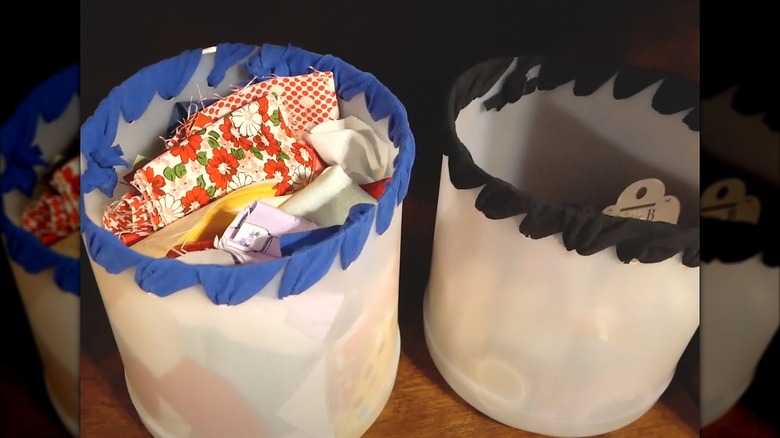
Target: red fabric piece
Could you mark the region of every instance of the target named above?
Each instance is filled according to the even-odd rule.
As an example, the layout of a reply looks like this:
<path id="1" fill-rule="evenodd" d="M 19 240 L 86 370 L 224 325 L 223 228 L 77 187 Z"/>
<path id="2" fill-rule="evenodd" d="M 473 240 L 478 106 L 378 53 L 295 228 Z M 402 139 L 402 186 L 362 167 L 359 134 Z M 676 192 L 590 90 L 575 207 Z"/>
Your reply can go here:
<path id="1" fill-rule="evenodd" d="M 392 178 L 386 178 L 371 183 L 360 185 L 361 188 L 374 198 L 378 200 L 383 194 L 385 190 L 387 184 Z"/>
<path id="2" fill-rule="evenodd" d="M 79 195 L 80 185 L 79 162 L 78 157 L 73 157 L 51 173 L 48 190 L 39 197 L 31 201 L 23 210 L 21 216 L 21 227 L 31 233 L 45 245 L 49 246 L 79 229 Z"/>

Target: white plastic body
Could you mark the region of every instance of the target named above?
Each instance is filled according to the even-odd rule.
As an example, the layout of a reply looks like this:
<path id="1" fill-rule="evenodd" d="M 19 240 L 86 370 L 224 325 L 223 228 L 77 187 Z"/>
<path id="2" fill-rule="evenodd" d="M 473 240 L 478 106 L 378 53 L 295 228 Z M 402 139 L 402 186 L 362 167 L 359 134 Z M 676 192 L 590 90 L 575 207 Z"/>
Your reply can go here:
<path id="1" fill-rule="evenodd" d="M 20 294 L 41 361 L 44 373 L 45 385 L 50 400 L 57 414 L 69 433 L 74 436 L 79 436 L 79 364 L 80 300 L 78 296 L 59 289 L 54 281 L 52 269 L 36 274 L 31 274 L 15 262 L 9 261 Z M 76 251 L 74 257 L 78 257 L 79 247 L 78 234 L 74 234 L 75 238 L 61 244 L 70 244 L 69 252 Z"/>
<path id="2" fill-rule="evenodd" d="M 753 381 L 755 371 L 770 342 L 780 326 L 780 268 L 767 266 L 763 263 L 760 254 L 739 263 L 722 263 L 717 260 L 701 266 L 700 388 L 701 394 L 700 410 L 702 427 L 709 425 L 726 413 L 734 406 Z"/>
<path id="3" fill-rule="evenodd" d="M 190 287 L 163 298 L 141 290 L 134 280 L 134 267 L 114 276 L 91 259 L 91 263 L 125 369 L 127 386 L 134 405 L 147 429 L 156 437 L 335 437 L 356 438 L 365 433 L 382 411 L 394 385 L 400 353 L 400 338 L 397 317 L 401 221 L 401 207 L 396 207 L 390 229 L 378 236 L 374 226 L 358 259 L 343 271 L 339 254 L 327 274 L 306 292 L 279 300 L 277 294 L 283 270 L 247 302 L 232 306 L 215 305 L 207 298 L 201 286 Z M 205 79 L 213 64 L 213 55 L 207 50 L 187 88 L 176 98 L 166 101 L 157 96 L 142 117 L 131 124 L 120 121 L 116 142 L 122 144 L 126 159 L 133 160 L 135 154 L 145 154 L 163 130 L 175 102 L 197 96 L 199 91 L 210 93 Z M 387 121 L 371 122 L 361 94 L 349 101 L 339 103 L 343 115 L 356 115 L 387 137 Z M 109 200 L 96 191 L 85 196 L 86 212 L 97 224 Z M 237 68 L 231 69 L 217 91 L 226 94 L 230 84 L 239 81 Z"/>
<path id="4" fill-rule="evenodd" d="M 479 189 L 457 190 L 451 184 L 445 156 L 441 176 L 431 272 L 424 304 L 425 335 L 433 360 L 449 385 L 467 402 L 496 421 L 527 431 L 561 437 L 590 436 L 614 431 L 636 420 L 653 406 L 669 384 L 681 356 L 698 326 L 699 269 L 684 266 L 679 255 L 657 264 L 621 263 L 613 247 L 587 257 L 565 249 L 560 233 L 538 240 L 527 239 L 517 231 L 523 216 L 489 221 L 474 206 Z M 479 98 L 462 111 L 456 123 L 458 135 L 482 169 L 534 194 L 563 201 L 610 205 L 630 182 L 654 175 L 622 175 L 633 169 L 610 167 L 609 154 L 632 154 L 637 161 L 666 171 L 667 194 L 681 197 L 683 216 L 696 218 L 698 185 L 698 136 L 681 123 L 682 116 L 661 117 L 650 108 L 653 87 L 634 98 L 616 102 L 611 97 L 611 80 L 591 97 L 573 97 L 570 83 L 552 91 L 531 93 L 498 113 L 486 113 Z M 604 157 L 588 157 L 588 151 L 603 153 Z"/>
<path id="5" fill-rule="evenodd" d="M 78 296 L 60 289 L 55 282 L 53 268 L 34 274 L 28 272 L 8 255 L 9 262 L 27 317 L 42 364 L 47 392 L 56 412 L 70 434 L 79 436 L 79 366 L 80 300 Z M 48 124 L 39 118 L 33 143 L 40 146 L 43 159 L 49 161 L 66 149 L 76 136 L 79 125 L 79 99 L 74 97 L 59 118 Z M 23 208 L 31 200 L 16 190 L 4 195 L 5 215 L 19 227 Z M 75 259 L 80 255 L 79 233 L 75 232 L 51 246 L 51 250 Z"/>

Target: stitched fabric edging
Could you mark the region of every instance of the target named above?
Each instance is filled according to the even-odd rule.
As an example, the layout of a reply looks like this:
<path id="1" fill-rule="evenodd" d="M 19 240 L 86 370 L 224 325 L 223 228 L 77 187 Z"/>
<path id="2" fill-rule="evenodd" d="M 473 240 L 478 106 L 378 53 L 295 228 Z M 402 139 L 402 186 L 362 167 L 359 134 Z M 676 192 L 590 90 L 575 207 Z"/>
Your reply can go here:
<path id="1" fill-rule="evenodd" d="M 458 138 L 455 123 L 461 110 L 476 98 L 483 96 L 493 87 L 515 59 L 507 57 L 489 60 L 472 67 L 459 76 L 451 88 L 447 109 L 448 132 L 449 136 L 443 144 L 443 154 L 449 157 L 450 182 L 458 189 L 471 189 L 481 187 L 474 206 L 489 219 L 501 219 L 522 214 L 526 215 L 519 226 L 520 233 L 533 239 L 540 239 L 560 232 L 566 249 L 587 256 L 614 246 L 619 260 L 625 263 L 635 260 L 644 263 L 657 263 L 682 253 L 682 263 L 689 267 L 697 267 L 700 262 L 699 227 L 684 227 L 662 222 L 655 222 L 609 216 L 593 208 L 552 203 L 517 188 L 511 184 L 489 174 L 475 163 L 468 149 Z M 585 67 L 539 56 L 518 57 L 516 68 L 508 74 L 498 93 L 485 101 L 486 110 L 497 110 L 538 90 L 550 90 L 573 80 L 575 96 L 588 96 L 615 76 L 613 96 L 616 100 L 628 98 L 662 80 L 652 100 L 652 109 L 663 115 L 689 110 L 683 121 L 692 131 L 699 131 L 698 89 L 684 80 L 655 71 L 623 67 Z M 530 79 L 526 76 L 530 69 L 536 66 L 540 67 L 538 76 Z"/>
<path id="2" fill-rule="evenodd" d="M 74 96 L 79 96 L 79 65 L 71 65 L 52 76 L 32 91 L 3 125 L 0 131 L 0 151 L 5 167 L 0 177 L 0 185 L 3 194 L 17 190 L 30 198 L 38 178 L 35 167 L 47 165 L 41 158 L 40 148 L 33 144 L 39 117 L 48 123 L 58 119 L 63 113 Z M 79 296 L 80 292 L 79 262 L 78 258 L 67 257 L 52 250 L 44 245 L 29 232 L 14 224 L 7 216 L 0 196 L 0 226 L 6 238 L 8 257 L 30 274 L 36 274 L 50 268 L 54 268 L 54 281 L 61 290 Z"/>
<path id="3" fill-rule="evenodd" d="M 110 92 L 81 128 L 83 161 L 81 218 L 86 247 L 92 258 L 110 273 L 117 274 L 132 267 L 136 268 L 135 281 L 142 290 L 162 296 L 199 284 L 213 303 L 235 305 L 249 299 L 266 285 L 278 272 L 283 270 L 278 298 L 302 293 L 325 275 L 339 252 L 341 269 L 346 269 L 359 255 L 374 223 L 377 234 L 383 234 L 391 223 L 395 209 L 406 196 L 415 152 L 415 145 L 404 107 L 393 94 L 370 73 L 363 72 L 335 56 L 312 53 L 296 47 L 265 44 L 258 47 L 239 44 L 222 44 L 217 46 L 215 69 L 209 76 L 209 81 L 224 77 L 224 71 L 231 65 L 242 63 L 249 75 L 257 77 L 295 75 L 305 73 L 311 69 L 334 71 L 337 93 L 340 99 L 349 100 L 362 92 L 370 115 L 375 121 L 388 118 L 389 139 L 399 151 L 394 163 L 394 176 L 376 205 L 358 205 L 353 207 L 345 224 L 335 233 L 310 247 L 272 262 L 228 267 L 208 265 L 188 265 L 176 260 L 156 259 L 142 255 L 127 247 L 111 233 L 91 221 L 85 212 L 83 195 L 97 189 L 110 198 L 117 183 L 116 165 L 129 165 L 122 157 L 121 145 L 114 144 L 119 116 L 129 122 L 141 117 L 156 93 L 164 98 L 176 96 L 188 82 L 199 63 L 202 50 L 192 50 L 144 68 Z"/>

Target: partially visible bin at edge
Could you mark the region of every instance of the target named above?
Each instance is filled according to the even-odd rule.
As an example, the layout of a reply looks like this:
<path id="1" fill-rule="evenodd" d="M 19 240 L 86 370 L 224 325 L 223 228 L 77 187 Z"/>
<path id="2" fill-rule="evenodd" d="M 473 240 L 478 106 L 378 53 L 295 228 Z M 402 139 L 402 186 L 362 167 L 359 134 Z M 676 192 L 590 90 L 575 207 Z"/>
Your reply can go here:
<path id="1" fill-rule="evenodd" d="M 551 58 L 528 56 L 487 60 L 464 72 L 453 85 L 448 103 L 450 136 L 444 148 L 431 271 L 424 304 L 425 335 L 433 360 L 446 381 L 467 402 L 495 420 L 523 430 L 555 436 L 586 436 L 612 432 L 638 419 L 654 405 L 670 383 L 680 359 L 699 323 L 699 165 L 698 88 L 677 77 L 628 67 L 578 64 Z M 679 201 L 679 217 L 660 220 L 661 204 L 673 203 L 667 195 Z"/>
<path id="2" fill-rule="evenodd" d="M 22 217 L 26 207 L 38 197 L 42 185 L 39 180 L 77 140 L 79 124 L 79 68 L 75 64 L 55 74 L 34 89 L 4 124 L 0 136 L 0 149 L 2 153 L 2 169 L 0 173 L 0 184 L 2 188 L 2 228 L 3 240 L 8 258 L 42 364 L 45 383 L 49 398 L 57 414 L 69 433 L 74 436 L 79 436 L 79 373 L 80 287 L 79 268 L 80 240 L 78 231 L 73 231 L 65 237 L 47 246 L 30 231 L 22 226 Z"/>
<path id="3" fill-rule="evenodd" d="M 700 392 L 701 427 L 707 427 L 731 410 L 754 382 L 755 373 L 780 327 L 780 262 L 778 240 L 772 237 L 778 222 L 778 190 L 780 186 L 780 134 L 777 123 L 770 120 L 771 108 L 777 104 L 766 90 L 767 85 L 748 76 L 743 80 L 723 84 L 719 91 L 702 99 L 701 157 L 702 161 L 702 262 L 701 269 Z M 767 109 L 761 112 L 746 106 L 747 101 Z"/>
<path id="4" fill-rule="evenodd" d="M 293 46 L 222 44 L 215 47 L 188 51 L 143 69 L 110 92 L 82 127 L 83 236 L 96 279 L 123 362 L 128 392 L 146 428 L 156 437 L 290 437 L 295 436 L 360 437 L 383 411 L 394 384 L 401 349 L 397 315 L 402 200 L 406 194 L 414 153 L 414 142 L 403 106 L 391 92 L 374 77 L 333 56 L 315 54 Z M 116 182 L 130 169 L 122 165 L 152 152 L 153 141 L 164 134 L 174 103 L 200 96 L 226 95 L 237 86 L 258 77 L 299 75 L 312 71 L 334 71 L 340 114 L 358 117 L 394 146 L 391 179 L 376 205 L 357 204 L 338 232 L 317 243 L 275 261 L 233 266 L 191 265 L 175 260 L 140 255 L 99 225 L 106 205 L 123 194 Z"/>

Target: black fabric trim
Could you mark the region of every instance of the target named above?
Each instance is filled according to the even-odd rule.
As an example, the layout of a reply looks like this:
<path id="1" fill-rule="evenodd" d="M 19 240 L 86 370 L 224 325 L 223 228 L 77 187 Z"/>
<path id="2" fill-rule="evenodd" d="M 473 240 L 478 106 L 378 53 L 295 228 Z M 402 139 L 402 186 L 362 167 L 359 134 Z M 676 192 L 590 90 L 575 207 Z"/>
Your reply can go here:
<path id="1" fill-rule="evenodd" d="M 458 115 L 471 101 L 486 94 L 510 66 L 514 58 L 496 58 L 473 66 L 458 77 L 451 88 L 448 104 L 448 137 L 443 146 L 443 154 L 449 157 L 448 167 L 452 184 L 459 189 L 470 189 L 483 186 L 474 206 L 489 219 L 501 219 L 526 213 L 519 227 L 519 232 L 535 240 L 561 232 L 566 249 L 585 256 L 591 255 L 615 245 L 618 258 L 625 263 L 635 260 L 644 263 L 656 263 L 682 253 L 682 263 L 691 268 L 700 264 L 699 228 L 609 216 L 593 208 L 551 203 L 535 197 L 531 194 L 487 173 L 476 164 L 467 148 L 457 136 L 455 125 Z M 618 99 L 627 98 L 664 79 L 652 101 L 653 108 L 661 114 L 673 113 L 692 108 L 685 121 L 691 130 L 698 131 L 698 92 L 695 86 L 657 72 L 630 68 L 584 66 L 568 64 L 538 56 L 517 57 L 517 67 L 509 73 L 500 91 L 485 102 L 486 108 L 498 110 L 537 89 L 548 90 L 573 80 L 576 94 L 586 96 L 594 92 L 610 78 L 617 74 L 613 95 Z M 526 80 L 527 71 L 536 66 L 541 66 L 536 80 Z"/>
<path id="2" fill-rule="evenodd" d="M 702 246 L 702 260 L 708 263 L 716 259 L 726 263 L 741 262 L 762 253 L 762 262 L 769 267 L 777 267 L 780 263 L 780 245 L 775 230 L 780 222 L 780 209 L 778 205 L 778 188 L 742 170 L 728 164 L 707 153 L 703 149 L 701 153 L 701 187 L 703 191 L 716 181 L 728 178 L 738 178 L 746 184 L 747 195 L 756 196 L 761 202 L 761 213 L 758 224 L 742 223 L 702 218 L 700 224 L 702 231 L 706 237 Z M 721 75 L 705 75 L 701 90 L 703 99 L 711 99 L 733 88 L 735 89 L 730 105 L 735 112 L 744 115 L 764 114 L 762 121 L 771 131 L 780 132 L 780 102 L 777 98 L 778 84 L 776 77 L 777 69 L 772 63 L 750 67 L 741 66 L 733 71 L 720 71 Z"/>
<path id="3" fill-rule="evenodd" d="M 767 65 L 755 68 L 755 72 L 748 69 L 744 71 L 734 72 L 732 76 L 724 72 L 725 78 L 720 78 L 716 75 L 705 75 L 701 90 L 702 94 L 702 99 L 707 100 L 716 96 L 732 88 L 736 88 L 731 103 L 732 109 L 741 115 L 751 115 L 764 113 L 763 121 L 769 129 L 776 132 L 780 131 L 780 102 L 777 97 L 779 87 L 777 79 L 777 67 Z"/>

